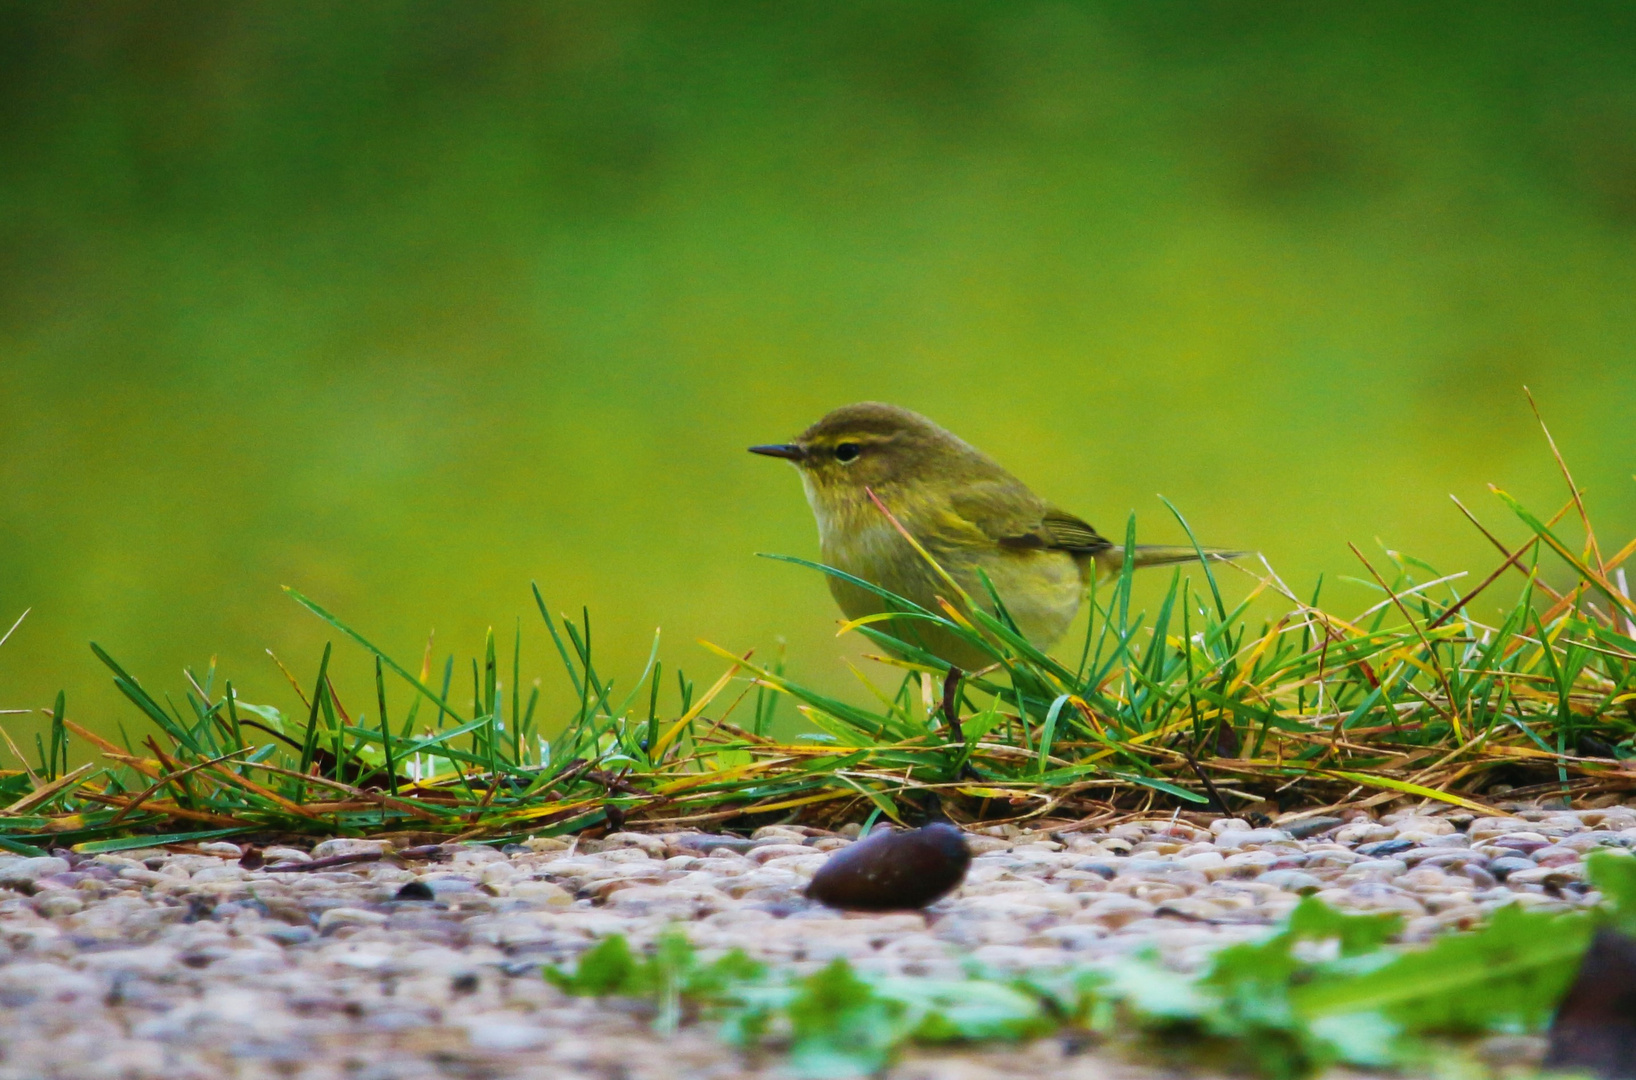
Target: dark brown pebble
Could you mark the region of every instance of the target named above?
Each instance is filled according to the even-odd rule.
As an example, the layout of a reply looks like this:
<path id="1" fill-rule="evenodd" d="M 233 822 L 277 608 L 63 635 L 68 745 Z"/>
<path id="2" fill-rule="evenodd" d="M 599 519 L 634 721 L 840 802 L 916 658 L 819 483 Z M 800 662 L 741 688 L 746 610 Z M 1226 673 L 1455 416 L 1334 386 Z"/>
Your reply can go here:
<path id="1" fill-rule="evenodd" d="M 1314 817 L 1282 827 L 1295 839 L 1306 839 L 1335 829 L 1345 824 L 1342 819 L 1333 817 Z"/>
<path id="2" fill-rule="evenodd" d="M 423 882 L 417 881 L 411 881 L 404 884 L 392 898 L 397 901 L 430 901 L 435 898 L 433 890 Z"/>
<path id="3" fill-rule="evenodd" d="M 1636 939 L 1605 928 L 1598 931 L 1584 957 L 1576 980 L 1559 1008 L 1551 1028 L 1549 1049 L 1545 1062 L 1546 1068 L 1583 1070 L 1608 1080 L 1636 1080 Z"/>
<path id="4" fill-rule="evenodd" d="M 912 831 L 878 833 L 833 853 L 815 875 L 805 895 L 834 909 L 871 911 L 908 910 L 923 908 L 960 885 L 972 859 L 962 831 L 950 824 L 937 823 Z"/>

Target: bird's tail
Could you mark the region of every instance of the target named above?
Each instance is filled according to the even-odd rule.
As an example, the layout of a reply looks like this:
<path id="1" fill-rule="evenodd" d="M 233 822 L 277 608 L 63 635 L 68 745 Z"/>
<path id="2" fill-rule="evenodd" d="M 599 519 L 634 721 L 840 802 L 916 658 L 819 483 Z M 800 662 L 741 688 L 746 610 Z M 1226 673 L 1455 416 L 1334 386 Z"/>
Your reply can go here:
<path id="1" fill-rule="evenodd" d="M 1199 560 L 1199 549 L 1191 546 L 1149 545 L 1136 545 L 1132 560 L 1136 568 L 1167 565 Z M 1097 568 L 1104 574 L 1120 572 L 1124 562 L 1125 550 L 1122 545 L 1113 545 L 1096 555 Z M 1246 556 L 1250 552 L 1213 548 L 1202 548 L 1205 559 L 1213 561 L 1227 561 Z"/>

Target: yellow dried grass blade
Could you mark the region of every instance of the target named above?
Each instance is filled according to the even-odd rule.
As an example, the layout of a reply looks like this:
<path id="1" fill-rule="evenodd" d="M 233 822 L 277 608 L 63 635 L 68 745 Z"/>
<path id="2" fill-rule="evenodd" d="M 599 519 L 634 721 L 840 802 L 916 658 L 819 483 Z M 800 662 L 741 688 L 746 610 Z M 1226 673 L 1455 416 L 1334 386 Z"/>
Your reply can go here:
<path id="1" fill-rule="evenodd" d="M 1405 663 L 1415 668 L 1429 677 L 1437 678 L 1437 671 L 1413 655 L 1411 650 L 1405 649 L 1392 653 L 1387 659 L 1389 663 Z"/>
<path id="2" fill-rule="evenodd" d="M 761 771 L 765 771 L 786 763 L 784 758 L 773 758 L 761 761 L 753 762 L 723 770 L 694 775 L 671 783 L 656 786 L 653 790 L 656 795 L 669 795 L 707 784 L 724 782 Z M 824 748 L 824 753 L 834 754 L 833 748 Z"/>
<path id="3" fill-rule="evenodd" d="M 1353 783 L 1444 802 L 1491 816 L 1502 816 L 1499 811 L 1484 804 L 1421 785 L 1363 773 L 1324 770 L 1322 774 Z"/>
<path id="4" fill-rule="evenodd" d="M 1242 662 L 1240 672 L 1230 683 L 1224 694 L 1230 694 L 1238 689 L 1244 684 L 1255 664 L 1282 632 L 1287 621 L 1287 617 L 1274 624 L 1254 648 L 1249 656 Z"/>
<path id="5" fill-rule="evenodd" d="M 97 767 L 96 763 L 92 762 L 83 765 L 59 778 L 40 787 L 0 811 L 0 815 L 18 814 L 44 802 L 52 796 L 75 783 L 86 774 Z"/>
<path id="6" fill-rule="evenodd" d="M 855 796 L 854 791 L 835 791 L 762 805 L 758 804 L 744 806 L 743 813 L 761 813 L 792 808 L 804 805 L 844 798 L 851 798 Z"/>
<path id="7" fill-rule="evenodd" d="M 866 653 L 863 657 L 874 662 L 908 671 L 919 673 L 927 673 L 937 676 L 944 674 L 942 670 L 932 668 L 922 663 L 882 654 Z M 982 672 L 973 672 L 974 676 Z"/>
<path id="8" fill-rule="evenodd" d="M 899 617 L 900 613 L 883 612 L 864 616 L 844 622 L 836 632 L 836 637 L 841 637 L 859 627 L 889 620 Z"/>
<path id="9" fill-rule="evenodd" d="M 981 632 L 958 609 L 943 597 L 935 597 L 939 606 L 950 619 L 965 628 L 977 632 Z"/>
<path id="10" fill-rule="evenodd" d="M 745 666 L 749 653 L 743 658 L 734 658 L 734 663 L 706 692 L 690 709 L 662 734 L 650 753 L 651 758 L 656 760 L 663 756 L 669 747 L 680 735 L 727 686 L 740 668 Z M 709 643 L 701 641 L 700 643 L 713 651 L 721 651 Z"/>
<path id="11" fill-rule="evenodd" d="M 956 789 L 960 794 L 977 798 L 996 798 L 1009 800 L 1019 794 L 1027 794 L 1025 790 L 970 786 L 963 786 Z"/>
<path id="12" fill-rule="evenodd" d="M 506 815 L 504 820 L 509 823 L 533 820 L 566 811 L 575 810 L 601 805 L 604 800 L 594 798 L 588 799 L 550 803 Z"/>

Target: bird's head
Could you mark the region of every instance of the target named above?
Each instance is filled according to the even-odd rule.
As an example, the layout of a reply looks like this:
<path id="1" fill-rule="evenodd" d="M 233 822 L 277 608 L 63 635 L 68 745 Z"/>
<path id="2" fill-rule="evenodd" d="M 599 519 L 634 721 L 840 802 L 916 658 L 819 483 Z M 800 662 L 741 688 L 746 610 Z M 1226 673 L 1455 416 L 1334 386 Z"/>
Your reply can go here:
<path id="1" fill-rule="evenodd" d="M 791 443 L 751 446 L 751 453 L 787 459 L 799 469 L 815 509 L 863 499 L 865 487 L 881 492 L 908 487 L 919 488 L 957 478 L 971 459 L 982 457 L 973 448 L 922 415 L 889 404 L 866 402 L 840 407 L 818 420 Z"/>

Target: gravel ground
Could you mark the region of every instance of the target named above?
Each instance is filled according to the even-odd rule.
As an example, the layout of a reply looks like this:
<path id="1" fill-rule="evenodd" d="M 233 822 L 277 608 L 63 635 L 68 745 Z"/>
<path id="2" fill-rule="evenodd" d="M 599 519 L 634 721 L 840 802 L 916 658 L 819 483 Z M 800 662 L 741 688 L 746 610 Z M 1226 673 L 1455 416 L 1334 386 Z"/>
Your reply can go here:
<path id="1" fill-rule="evenodd" d="M 565 998 L 537 975 L 542 962 L 569 962 L 600 936 L 620 931 L 639 946 L 679 919 L 704 953 L 736 946 L 774 963 L 812 970 L 839 956 L 873 972 L 954 976 L 970 958 L 997 969 L 1057 966 L 1154 945 L 1171 964 L 1194 967 L 1219 945 L 1261 934 L 1309 890 L 1341 909 L 1402 911 L 1411 941 L 1472 923 L 1505 902 L 1565 908 L 1594 901 L 1582 882 L 1582 854 L 1599 846 L 1636 847 L 1636 808 L 1575 812 L 1523 811 L 1513 818 L 1393 815 L 1378 821 L 1320 819 L 1278 830 L 1225 819 L 1207 829 L 1168 819 L 1120 826 L 1104 832 L 973 834 L 974 861 L 963 888 L 922 913 L 838 914 L 803 899 L 805 881 L 849 837 L 775 825 L 747 840 L 691 834 L 618 834 L 596 841 L 538 840 L 506 849 L 445 845 L 436 861 L 364 862 L 301 873 L 278 866 L 385 848 L 381 841 L 328 840 L 310 851 L 273 847 L 261 853 L 272 869 L 246 870 L 234 844 L 36 859 L 0 855 L 0 1080 L 45 1078 L 342 1077 L 364 1080 L 430 1077 L 650 1078 L 780 1075 L 777 1057 L 747 1061 L 700 1027 L 660 1040 L 622 1003 Z M 1148 1077 L 1140 1067 L 1052 1038 L 1030 1046 L 911 1056 L 891 1072 L 897 1078 Z M 428 886 L 432 900 L 394 899 L 413 880 Z"/>

